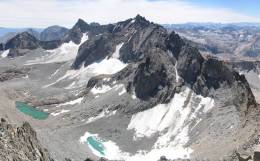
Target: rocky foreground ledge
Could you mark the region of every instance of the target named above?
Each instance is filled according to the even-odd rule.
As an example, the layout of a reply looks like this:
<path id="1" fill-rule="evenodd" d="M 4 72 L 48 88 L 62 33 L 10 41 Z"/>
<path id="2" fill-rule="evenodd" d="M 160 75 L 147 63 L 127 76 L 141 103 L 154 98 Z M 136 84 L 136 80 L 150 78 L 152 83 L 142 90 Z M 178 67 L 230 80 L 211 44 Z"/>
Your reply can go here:
<path id="1" fill-rule="evenodd" d="M 36 133 L 32 128 L 27 122 L 25 123 L 20 127 L 16 127 L 8 123 L 5 119 L 1 118 L 0 127 L 0 160 L 3 161 L 54 161 L 50 157 L 49 153 L 46 149 L 42 148 L 37 138 Z"/>
<path id="2" fill-rule="evenodd" d="M 5 119 L 1 118 L 0 125 L 0 161 L 55 161 L 50 156 L 49 152 L 41 146 L 37 138 L 36 132 L 32 128 L 29 123 L 25 122 L 21 127 L 17 127 L 8 123 Z M 235 156 L 234 160 L 242 161 L 246 161 L 250 160 L 259 161 L 260 159 L 260 148 L 256 148 L 255 153 L 254 151 L 254 156 L 243 156 L 238 153 L 236 153 L 236 158 Z M 157 160 L 160 161 L 189 161 L 189 159 L 182 159 L 170 160 L 163 156 Z M 104 158 L 101 158 L 97 161 L 108 161 L 108 160 Z M 83 161 L 96 161 L 89 158 L 88 158 Z M 73 160 L 66 158 L 65 157 L 64 161 L 73 161 Z"/>

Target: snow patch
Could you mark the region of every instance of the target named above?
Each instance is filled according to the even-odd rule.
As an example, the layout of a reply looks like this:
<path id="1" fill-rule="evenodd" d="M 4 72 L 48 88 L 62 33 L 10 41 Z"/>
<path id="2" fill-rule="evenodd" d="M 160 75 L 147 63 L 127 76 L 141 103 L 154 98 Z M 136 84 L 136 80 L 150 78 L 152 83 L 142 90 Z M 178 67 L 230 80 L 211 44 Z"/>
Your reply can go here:
<path id="1" fill-rule="evenodd" d="M 82 98 L 78 98 L 74 100 L 63 103 L 56 106 L 57 107 L 69 105 L 73 105 L 81 103 L 84 98 L 85 97 L 80 97 Z"/>
<path id="2" fill-rule="evenodd" d="M 119 96 L 124 95 L 122 94 L 126 93 L 126 89 L 123 87 L 121 92 L 118 93 Z"/>
<path id="3" fill-rule="evenodd" d="M 143 156 L 137 156 L 144 159 L 147 158 L 153 157 L 157 158 L 163 155 L 171 159 L 175 159 L 176 157 L 180 157 L 189 156 L 193 149 L 183 147 L 189 140 L 188 132 L 191 125 L 196 124 L 192 127 L 194 127 L 198 124 L 200 120 L 198 117 L 199 114 L 208 112 L 214 105 L 214 99 L 207 97 L 206 98 L 196 94 L 188 88 L 187 88 L 182 92 L 174 95 L 171 101 L 167 104 L 159 104 L 152 108 L 142 112 L 133 115 L 127 129 L 130 130 L 135 130 L 134 140 L 137 140 L 143 137 L 150 137 L 157 133 L 159 136 L 151 151 L 147 153 Z M 198 105 L 196 108 L 195 106 L 198 100 L 200 100 Z M 190 100 L 186 99 L 190 97 L 188 96 L 191 95 Z M 172 141 L 171 138 L 175 138 Z"/>
<path id="4" fill-rule="evenodd" d="M 106 82 L 110 81 L 111 78 L 103 78 L 103 81 L 107 81 Z"/>
<path id="5" fill-rule="evenodd" d="M 66 89 L 71 89 L 75 87 L 76 82 L 75 81 L 73 82 L 68 86 L 64 88 Z"/>
<path id="6" fill-rule="evenodd" d="M 116 110 L 114 111 L 110 111 L 107 109 L 106 109 L 101 112 L 101 113 L 94 117 L 91 117 L 87 120 L 86 124 L 87 122 L 87 124 L 95 121 L 105 117 L 109 117 L 116 114 L 117 111 Z"/>
<path id="7" fill-rule="evenodd" d="M 179 77 L 177 67 L 177 63 L 178 65 L 177 60 L 174 67 L 175 69 L 176 82 L 180 81 L 179 80 Z"/>
<path id="8" fill-rule="evenodd" d="M 114 90 L 119 90 L 121 87 L 123 91 L 125 89 L 125 88 L 123 84 L 118 84 L 114 85 L 113 87 L 111 87 L 108 85 L 103 85 L 99 87 L 95 86 L 90 90 L 91 93 L 95 95 L 98 94 L 103 94 L 108 92 L 109 91 L 113 89 Z M 124 91 L 119 92 L 123 94 L 124 92 Z"/>
<path id="9" fill-rule="evenodd" d="M 131 95 L 132 100 L 133 99 L 136 99 L 137 98 L 135 93 Z"/>
<path id="10" fill-rule="evenodd" d="M 112 58 L 117 58 L 117 60 L 120 56 L 120 50 L 124 43 L 122 43 L 118 45 L 117 44 L 115 52 L 112 54 Z"/>
<path id="11" fill-rule="evenodd" d="M 79 87 L 85 84 L 86 82 L 86 78 L 90 76 L 95 76 L 103 74 L 114 74 L 118 72 L 127 66 L 128 65 L 122 62 L 117 58 L 114 57 L 117 57 L 119 54 L 120 48 L 122 47 L 123 43 L 120 44 L 116 46 L 116 50 L 113 54 L 111 58 L 106 58 L 99 62 L 92 63 L 92 64 L 86 67 L 82 66 L 79 70 L 68 70 L 65 75 L 58 79 L 54 82 L 50 84 L 44 86 L 44 88 L 51 86 L 65 79 L 72 79 L 76 81 L 73 86 L 68 87 L 70 88 L 74 88 Z"/>
<path id="12" fill-rule="evenodd" d="M 39 58 L 34 59 L 36 60 L 31 60 L 27 61 L 25 65 L 41 64 L 50 63 L 61 62 L 65 62 L 74 59 L 77 55 L 78 50 L 81 44 L 88 40 L 88 36 L 87 34 L 83 34 L 83 36 L 81 39 L 81 40 L 80 44 L 76 44 L 72 41 L 68 42 L 69 43 L 64 43 L 58 48 L 51 50 L 46 50 L 50 53 L 47 55 L 45 55 Z"/>
<path id="13" fill-rule="evenodd" d="M 9 53 L 9 49 L 7 50 L 5 50 L 1 55 L 1 57 L 5 58 L 6 57 L 7 57 Z"/>
<path id="14" fill-rule="evenodd" d="M 58 73 L 60 69 L 58 68 L 55 72 L 50 75 L 49 79 L 50 79 Z"/>
<path id="15" fill-rule="evenodd" d="M 96 86 L 91 89 L 91 92 L 94 94 L 102 94 L 107 92 L 111 90 L 112 88 L 110 86 L 106 85 L 102 85 L 101 87 L 96 87 Z"/>
<path id="16" fill-rule="evenodd" d="M 63 113 L 66 113 L 70 111 L 71 110 L 63 110 L 63 109 L 59 112 L 54 112 L 50 114 L 53 116 L 57 116 Z"/>

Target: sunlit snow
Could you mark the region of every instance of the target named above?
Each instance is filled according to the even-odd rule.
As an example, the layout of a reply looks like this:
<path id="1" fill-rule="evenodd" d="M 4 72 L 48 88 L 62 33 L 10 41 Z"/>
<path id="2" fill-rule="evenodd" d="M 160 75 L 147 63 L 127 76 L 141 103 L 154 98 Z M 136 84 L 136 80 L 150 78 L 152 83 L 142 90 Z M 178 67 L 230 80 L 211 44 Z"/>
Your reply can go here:
<path id="1" fill-rule="evenodd" d="M 114 111 L 110 111 L 107 109 L 106 109 L 101 112 L 101 113 L 94 117 L 90 117 L 87 121 L 86 123 L 90 123 L 105 117 L 108 117 L 116 114 L 117 111 L 116 110 Z"/>
<path id="2" fill-rule="evenodd" d="M 116 57 L 119 57 L 119 53 L 121 46 L 122 48 L 123 43 L 120 43 L 120 44 L 116 46 L 116 50 L 115 51 L 109 59 L 108 57 L 99 62 L 97 62 L 93 63 L 86 67 L 82 66 L 79 70 L 68 70 L 65 74 L 65 75 L 58 79 L 54 82 L 50 84 L 44 86 L 44 87 L 48 87 L 53 85 L 65 79 L 71 79 L 75 80 L 75 83 L 66 88 L 74 88 L 79 87 L 85 84 L 86 82 L 86 78 L 90 76 L 94 76 L 102 74 L 114 74 L 118 72 L 127 66 L 128 65 L 124 63 Z"/>
<path id="3" fill-rule="evenodd" d="M 7 50 L 5 50 L 1 55 L 1 57 L 5 58 L 6 57 L 7 57 L 9 53 L 9 49 Z"/>
<path id="4" fill-rule="evenodd" d="M 54 112 L 50 114 L 53 116 L 57 116 L 63 113 L 66 113 L 70 111 L 71 110 L 62 110 L 58 112 Z"/>
<path id="5" fill-rule="evenodd" d="M 179 80 L 179 77 L 177 67 L 177 60 L 174 67 L 175 69 L 176 82 L 180 81 Z"/>
<path id="6" fill-rule="evenodd" d="M 113 89 L 116 90 L 120 90 L 118 89 L 122 88 L 122 90 L 124 90 L 125 88 L 123 84 L 117 84 L 111 87 L 108 85 L 103 85 L 99 87 L 96 87 L 96 86 L 91 89 L 91 93 L 95 95 L 98 94 L 102 94 L 106 93 L 111 90 Z M 121 91 L 119 94 L 119 96 L 121 92 L 122 95 L 124 93 L 124 91 L 123 92 Z"/>
<path id="7" fill-rule="evenodd" d="M 82 98 L 78 98 L 74 100 L 70 101 L 57 105 L 57 107 L 69 105 L 72 105 L 81 103 L 84 98 L 85 97 L 80 97 Z"/>
<path id="8" fill-rule="evenodd" d="M 72 41 L 71 41 L 67 43 L 63 43 L 59 48 L 51 50 L 48 50 L 49 54 L 47 56 L 47 54 L 39 58 L 34 59 L 36 60 L 31 60 L 27 61 L 25 65 L 41 64 L 59 62 L 64 62 L 75 59 L 75 58 L 77 55 L 78 50 L 80 45 L 89 39 L 87 34 L 83 34 L 83 36 L 81 39 L 81 40 L 80 44 L 76 44 Z"/>

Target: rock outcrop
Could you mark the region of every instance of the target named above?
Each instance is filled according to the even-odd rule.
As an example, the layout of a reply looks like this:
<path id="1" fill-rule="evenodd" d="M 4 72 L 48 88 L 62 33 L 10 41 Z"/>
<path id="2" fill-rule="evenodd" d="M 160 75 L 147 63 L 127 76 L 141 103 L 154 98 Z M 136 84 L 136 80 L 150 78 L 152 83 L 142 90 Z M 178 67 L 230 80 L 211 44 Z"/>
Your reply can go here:
<path id="1" fill-rule="evenodd" d="M 0 82 L 8 81 L 9 80 L 16 78 L 26 77 L 28 72 L 30 69 L 26 68 L 22 68 L 24 69 L 10 69 L 5 71 L 1 73 L 0 74 Z"/>
<path id="2" fill-rule="evenodd" d="M 20 127 L 15 127 L 12 125 L 7 123 L 5 119 L 1 119 L 0 126 L 0 160 L 5 161 L 53 161 L 50 157 L 50 156 L 46 149 L 42 148 L 37 139 L 36 133 L 29 124 L 30 123 L 25 123 Z"/>

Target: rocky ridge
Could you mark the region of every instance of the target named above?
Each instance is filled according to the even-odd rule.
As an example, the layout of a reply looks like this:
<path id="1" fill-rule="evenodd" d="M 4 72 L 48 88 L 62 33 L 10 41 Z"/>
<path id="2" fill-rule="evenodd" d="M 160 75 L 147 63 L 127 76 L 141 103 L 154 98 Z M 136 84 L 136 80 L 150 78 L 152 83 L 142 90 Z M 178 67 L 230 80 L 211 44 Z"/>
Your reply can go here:
<path id="1" fill-rule="evenodd" d="M 29 124 L 30 123 L 25 123 L 20 127 L 15 127 L 12 125 L 7 123 L 5 119 L 2 118 L 0 124 L 0 160 L 7 161 L 22 161 L 20 160 L 27 161 L 53 161 L 50 157 L 49 153 L 46 149 L 42 148 L 37 139 L 36 133 Z"/>

